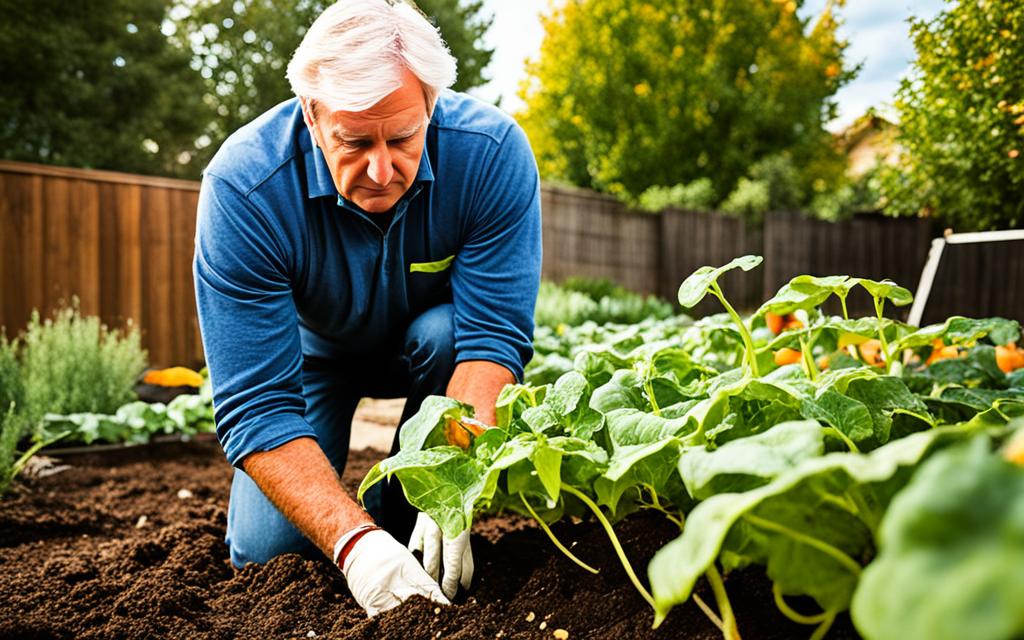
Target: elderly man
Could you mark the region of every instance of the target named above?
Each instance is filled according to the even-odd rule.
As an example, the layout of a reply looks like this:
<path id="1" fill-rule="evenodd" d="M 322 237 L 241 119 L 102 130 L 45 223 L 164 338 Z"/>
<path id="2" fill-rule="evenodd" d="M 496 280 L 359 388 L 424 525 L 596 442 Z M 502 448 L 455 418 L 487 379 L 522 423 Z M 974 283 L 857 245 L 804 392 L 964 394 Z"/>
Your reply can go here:
<path id="1" fill-rule="evenodd" d="M 338 481 L 347 457 L 352 414 L 361 397 L 407 397 L 403 423 L 429 394 L 444 394 L 475 406 L 479 420 L 493 424 L 495 399 L 503 386 L 520 378 L 531 353 L 532 320 L 541 261 L 539 183 L 535 162 L 522 129 L 498 109 L 447 89 L 455 78 L 455 63 L 436 30 L 414 6 L 395 0 L 344 0 L 328 8 L 311 27 L 287 68 L 295 98 L 275 107 L 229 137 L 205 171 L 200 196 L 194 270 L 200 324 L 214 391 L 218 437 L 235 470 L 228 513 L 227 541 L 234 566 L 265 562 L 282 553 L 323 553 L 339 565 L 356 600 L 372 615 L 417 594 L 443 602 L 471 579 L 473 566 L 467 535 L 445 541 L 435 523 L 410 508 L 395 484 L 366 500 L 369 513 L 352 500 Z M 425 556 L 422 567 L 405 544 L 410 534 Z"/>

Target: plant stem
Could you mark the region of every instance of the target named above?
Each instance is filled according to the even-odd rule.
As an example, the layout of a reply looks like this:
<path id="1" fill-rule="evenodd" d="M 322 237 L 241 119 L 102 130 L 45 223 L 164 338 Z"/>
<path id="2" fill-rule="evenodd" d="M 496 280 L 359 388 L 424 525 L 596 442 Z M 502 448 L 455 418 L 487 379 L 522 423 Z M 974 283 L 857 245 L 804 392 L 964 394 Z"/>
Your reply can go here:
<path id="1" fill-rule="evenodd" d="M 710 607 L 707 603 L 696 594 L 694 593 L 692 596 L 696 604 L 715 626 L 724 634 L 725 632 L 724 624 L 718 616 Z"/>
<path id="2" fill-rule="evenodd" d="M 844 442 L 851 452 L 856 453 L 860 453 L 859 449 L 851 439 L 839 430 L 833 427 L 824 427 L 823 429 L 826 434 L 832 435 Z"/>
<path id="3" fill-rule="evenodd" d="M 840 295 L 839 298 L 840 298 L 844 320 L 849 320 L 849 317 L 846 302 L 846 295 Z"/>
<path id="4" fill-rule="evenodd" d="M 849 488 L 845 493 L 853 503 L 858 511 L 860 517 L 868 526 L 872 532 L 874 539 L 877 539 L 877 534 L 880 523 L 880 519 L 870 508 L 864 498 L 858 486 L 854 485 Z"/>
<path id="5" fill-rule="evenodd" d="M 862 567 L 846 553 L 832 545 L 819 539 L 807 535 L 775 522 L 748 513 L 743 516 L 753 525 L 779 533 L 801 543 L 816 549 L 831 557 L 859 578 L 862 572 Z"/>
<path id="6" fill-rule="evenodd" d="M 652 406 L 654 415 L 661 417 L 661 411 L 656 399 L 651 381 L 650 379 L 645 376 L 644 385 L 645 392 L 647 393 L 649 401 Z"/>
<path id="7" fill-rule="evenodd" d="M 756 355 L 751 336 L 745 324 L 733 307 L 727 301 L 717 282 L 711 285 L 710 292 L 717 297 L 738 328 L 743 341 L 746 353 L 745 356 L 751 372 L 754 377 L 760 377 L 756 360 Z"/>
<path id="8" fill-rule="evenodd" d="M 722 579 L 713 561 L 705 574 L 712 588 L 720 612 L 723 625 L 722 629 L 725 640 L 740 640 L 740 636 L 733 611 Z"/>
<path id="9" fill-rule="evenodd" d="M 20 456 L 11 468 L 10 477 L 11 481 L 16 477 L 28 462 L 40 449 L 56 442 L 71 434 L 71 429 L 60 433 L 51 439 L 37 442 Z"/>
<path id="10" fill-rule="evenodd" d="M 816 381 L 818 371 L 809 345 L 802 335 L 799 340 L 801 349 L 801 357 L 804 370 L 810 381 Z"/>
<path id="11" fill-rule="evenodd" d="M 584 569 L 594 574 L 598 574 L 599 570 L 592 567 L 582 561 L 577 557 L 566 547 L 562 544 L 539 515 L 535 511 L 521 492 L 519 495 L 523 503 L 531 515 L 538 523 L 542 529 L 548 536 L 556 547 L 572 561 Z"/>
<path id="12" fill-rule="evenodd" d="M 879 324 L 879 337 L 881 345 L 882 355 L 884 362 L 884 370 L 888 375 L 890 367 L 890 359 L 889 348 L 884 329 L 883 322 L 884 318 L 883 314 L 885 301 L 884 298 L 874 298 L 874 303 Z"/>
<path id="13" fill-rule="evenodd" d="M 816 625 L 821 623 L 827 619 L 833 614 L 827 611 L 811 616 L 801 614 L 792 609 L 785 601 L 784 597 L 779 588 L 778 583 L 773 583 L 773 596 L 777 607 L 784 616 L 796 623 L 806 625 Z"/>
<path id="14" fill-rule="evenodd" d="M 651 502 L 647 503 L 642 500 L 643 495 L 641 489 L 641 498 L 640 502 L 647 507 L 658 511 L 665 515 L 667 519 L 671 521 L 681 529 L 684 527 L 684 521 L 681 513 L 677 514 L 671 512 L 661 504 L 656 491 L 652 485 L 644 483 L 640 485 L 649 492 L 651 497 Z"/>
<path id="15" fill-rule="evenodd" d="M 599 508 L 589 497 L 569 485 L 562 483 L 561 489 L 580 499 L 595 515 L 604 528 L 627 574 L 634 586 L 651 607 L 656 609 L 654 600 L 652 596 L 638 579 L 615 534 L 611 525 Z"/>
<path id="16" fill-rule="evenodd" d="M 836 615 L 834 612 L 830 612 L 829 616 L 825 619 L 812 635 L 809 640 L 822 640 L 830 629 Z"/>

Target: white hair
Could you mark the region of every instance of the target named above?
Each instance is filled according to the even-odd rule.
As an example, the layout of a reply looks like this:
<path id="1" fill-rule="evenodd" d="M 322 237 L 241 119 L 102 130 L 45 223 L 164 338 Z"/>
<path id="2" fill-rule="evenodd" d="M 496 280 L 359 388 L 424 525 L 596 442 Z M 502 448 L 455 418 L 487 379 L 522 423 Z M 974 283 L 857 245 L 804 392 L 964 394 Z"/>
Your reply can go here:
<path id="1" fill-rule="evenodd" d="M 326 105 L 329 110 L 361 111 L 369 108 L 400 87 L 403 68 L 411 71 L 422 83 L 428 114 L 432 112 L 438 93 L 454 83 L 456 76 L 456 61 L 443 41 L 439 32 L 415 6 L 402 0 L 339 0 L 323 12 L 310 27 L 288 65 L 286 74 L 295 95 Z"/>

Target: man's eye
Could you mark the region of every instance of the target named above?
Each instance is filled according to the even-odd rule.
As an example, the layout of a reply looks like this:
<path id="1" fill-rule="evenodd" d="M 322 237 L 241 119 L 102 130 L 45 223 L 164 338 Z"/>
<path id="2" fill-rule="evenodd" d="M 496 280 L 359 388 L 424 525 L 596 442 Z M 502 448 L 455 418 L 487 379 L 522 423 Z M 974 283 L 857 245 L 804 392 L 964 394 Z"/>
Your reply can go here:
<path id="1" fill-rule="evenodd" d="M 405 144 L 411 141 L 415 137 L 411 135 L 405 137 L 394 139 L 389 141 L 389 144 Z"/>

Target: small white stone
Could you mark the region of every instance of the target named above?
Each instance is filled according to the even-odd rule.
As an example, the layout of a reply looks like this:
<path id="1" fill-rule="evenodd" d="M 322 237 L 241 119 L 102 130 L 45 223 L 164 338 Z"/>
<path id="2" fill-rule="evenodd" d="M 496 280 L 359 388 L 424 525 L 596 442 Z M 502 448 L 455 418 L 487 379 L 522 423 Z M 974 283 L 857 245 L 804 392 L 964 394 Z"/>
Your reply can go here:
<path id="1" fill-rule="evenodd" d="M 307 638 L 312 638 L 317 637 L 316 631 L 310 630 L 306 635 Z M 179 495 L 180 497 L 180 493 L 179 491 Z"/>
<path id="2" fill-rule="evenodd" d="M 535 618 L 535 613 L 531 611 L 527 614 L 526 619 L 527 622 L 532 622 Z"/>
<path id="3" fill-rule="evenodd" d="M 184 488 L 177 491 L 177 497 L 182 500 L 184 500 L 192 498 L 194 494 L 189 490 Z M 307 637 L 312 637 L 311 635 Z"/>
<path id="4" fill-rule="evenodd" d="M 435 638 L 441 638 L 443 632 L 439 631 L 435 634 Z"/>
<path id="5" fill-rule="evenodd" d="M 539 628 L 542 631 L 547 628 L 547 623 L 548 622 L 544 621 L 540 623 Z"/>
<path id="6" fill-rule="evenodd" d="M 135 525 L 135 528 L 142 528 L 147 525 L 148 521 L 148 517 L 145 515 L 141 515 L 138 519 Z"/>
<path id="7" fill-rule="evenodd" d="M 434 610 L 434 614 L 435 616 L 440 614 L 441 610 L 441 608 L 439 607 L 435 607 Z"/>
<path id="8" fill-rule="evenodd" d="M 564 629 L 557 629 L 553 631 L 553 636 L 558 640 L 568 640 L 569 636 L 569 632 Z"/>

